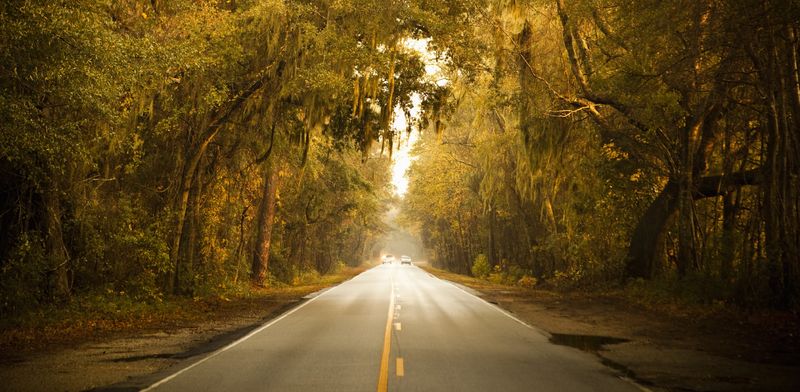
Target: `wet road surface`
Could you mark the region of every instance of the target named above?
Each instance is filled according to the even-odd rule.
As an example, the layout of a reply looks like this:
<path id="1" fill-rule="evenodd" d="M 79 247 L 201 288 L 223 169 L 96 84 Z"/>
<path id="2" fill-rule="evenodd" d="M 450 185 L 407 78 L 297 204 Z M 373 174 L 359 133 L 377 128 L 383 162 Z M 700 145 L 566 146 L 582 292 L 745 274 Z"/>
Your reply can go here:
<path id="1" fill-rule="evenodd" d="M 392 264 L 375 267 L 340 285 L 323 292 L 222 349 L 192 363 L 153 384 L 146 390 L 159 391 L 506 391 L 639 391 L 644 390 L 600 364 L 595 357 L 571 348 L 551 344 L 543 333 L 522 323 L 503 311 L 450 283 L 434 277 L 414 266 Z"/>

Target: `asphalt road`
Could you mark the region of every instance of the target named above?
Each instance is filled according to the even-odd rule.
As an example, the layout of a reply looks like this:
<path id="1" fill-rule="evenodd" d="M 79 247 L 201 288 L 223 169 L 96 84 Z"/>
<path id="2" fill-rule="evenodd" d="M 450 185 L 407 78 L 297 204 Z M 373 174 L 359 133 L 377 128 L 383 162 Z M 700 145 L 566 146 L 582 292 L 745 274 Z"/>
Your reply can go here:
<path id="1" fill-rule="evenodd" d="M 153 384 L 146 390 L 163 391 L 502 391 L 637 391 L 643 390 L 602 365 L 592 356 L 574 349 L 551 344 L 545 335 L 515 319 L 498 308 L 416 267 L 393 264 L 376 267 L 307 301 L 235 342 Z"/>

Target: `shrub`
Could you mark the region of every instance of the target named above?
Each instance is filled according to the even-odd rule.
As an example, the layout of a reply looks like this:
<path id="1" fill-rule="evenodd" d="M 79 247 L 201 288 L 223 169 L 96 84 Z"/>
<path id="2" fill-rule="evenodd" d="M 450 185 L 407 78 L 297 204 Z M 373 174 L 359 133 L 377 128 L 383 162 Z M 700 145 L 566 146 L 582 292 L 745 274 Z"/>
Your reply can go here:
<path id="1" fill-rule="evenodd" d="M 25 232 L 17 240 L 9 255 L 7 260 L 2 260 L 0 267 L 0 314 L 7 315 L 17 314 L 38 306 L 42 303 L 48 301 L 48 267 L 42 237 L 37 232 Z"/>
<path id="2" fill-rule="evenodd" d="M 537 283 L 537 279 L 534 277 L 529 275 L 525 275 L 517 281 L 517 285 L 521 287 L 528 288 L 533 288 Z"/>
<path id="3" fill-rule="evenodd" d="M 312 268 L 296 268 L 294 276 L 291 283 L 295 286 L 312 284 L 316 283 L 320 281 L 321 274 L 316 270 Z"/>
<path id="4" fill-rule="evenodd" d="M 473 264 L 471 268 L 472 276 L 483 279 L 488 277 L 491 271 L 491 267 L 489 263 L 488 258 L 483 254 L 478 254 L 475 259 Z"/>

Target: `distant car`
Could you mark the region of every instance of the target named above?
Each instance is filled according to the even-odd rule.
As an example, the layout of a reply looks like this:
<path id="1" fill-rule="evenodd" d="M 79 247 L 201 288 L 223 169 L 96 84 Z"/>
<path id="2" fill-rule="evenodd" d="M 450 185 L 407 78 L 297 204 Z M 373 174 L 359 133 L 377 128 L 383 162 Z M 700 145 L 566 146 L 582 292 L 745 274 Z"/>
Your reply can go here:
<path id="1" fill-rule="evenodd" d="M 405 264 L 410 265 L 412 265 L 411 259 L 412 258 L 406 255 L 404 255 L 400 257 L 401 263 L 401 265 Z"/>
<path id="2" fill-rule="evenodd" d="M 383 256 L 382 261 L 383 264 L 390 264 L 394 262 L 395 261 L 395 257 L 394 256 L 390 254 L 387 254 Z"/>

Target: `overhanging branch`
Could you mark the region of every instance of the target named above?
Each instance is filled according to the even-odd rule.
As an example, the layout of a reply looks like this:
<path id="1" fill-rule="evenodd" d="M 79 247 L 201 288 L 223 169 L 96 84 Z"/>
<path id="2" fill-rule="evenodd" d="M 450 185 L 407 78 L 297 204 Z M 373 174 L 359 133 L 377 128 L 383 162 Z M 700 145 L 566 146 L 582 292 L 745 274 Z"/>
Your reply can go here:
<path id="1" fill-rule="evenodd" d="M 761 168 L 724 175 L 707 176 L 698 179 L 693 196 L 694 200 L 705 198 L 725 195 L 745 185 L 760 185 L 763 181 L 763 172 Z"/>

